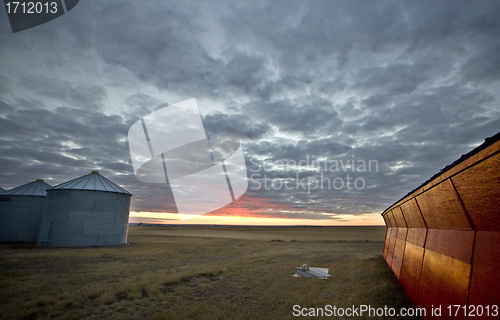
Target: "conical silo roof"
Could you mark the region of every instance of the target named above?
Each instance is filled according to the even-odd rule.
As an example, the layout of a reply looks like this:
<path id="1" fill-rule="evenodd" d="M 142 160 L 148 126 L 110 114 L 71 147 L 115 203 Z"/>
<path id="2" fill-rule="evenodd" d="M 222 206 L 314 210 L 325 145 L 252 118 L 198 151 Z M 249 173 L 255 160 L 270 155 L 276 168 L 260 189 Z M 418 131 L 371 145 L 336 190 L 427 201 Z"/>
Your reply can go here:
<path id="1" fill-rule="evenodd" d="M 9 190 L 4 192 L 4 195 L 12 195 L 33 196 L 46 196 L 46 190 L 51 188 L 51 186 L 43 181 L 43 179 L 37 179 L 37 180 L 20 186 Z"/>
<path id="2" fill-rule="evenodd" d="M 6 191 L 2 188 L 0 186 L 0 194 L 4 194 Z"/>
<path id="3" fill-rule="evenodd" d="M 88 190 L 109 192 L 120 193 L 124 194 L 131 195 L 130 193 L 113 182 L 104 177 L 100 175 L 98 171 L 92 171 L 91 173 L 83 176 L 55 186 L 50 189 L 69 190 Z"/>

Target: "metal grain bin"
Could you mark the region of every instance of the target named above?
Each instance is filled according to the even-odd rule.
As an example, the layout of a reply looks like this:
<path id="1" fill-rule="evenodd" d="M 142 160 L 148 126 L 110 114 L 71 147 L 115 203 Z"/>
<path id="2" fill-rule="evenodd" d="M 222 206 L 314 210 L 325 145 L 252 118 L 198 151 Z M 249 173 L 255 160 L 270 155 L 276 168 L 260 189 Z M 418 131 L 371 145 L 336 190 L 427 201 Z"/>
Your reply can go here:
<path id="1" fill-rule="evenodd" d="M 96 170 L 91 173 L 53 187 L 47 193 L 47 199 L 37 244 L 39 246 L 71 247 L 76 246 L 98 246 L 123 244 L 127 242 L 128 223 L 131 197 L 130 193 L 116 184 L 102 176 Z"/>
<path id="2" fill-rule="evenodd" d="M 45 205 L 46 191 L 51 186 L 39 179 L 29 183 L 4 192 L 0 197 L 0 241 L 23 242 L 36 242 Z"/>
<path id="3" fill-rule="evenodd" d="M 7 191 L 5 190 L 4 189 L 0 187 L 0 195 L 5 193 Z"/>

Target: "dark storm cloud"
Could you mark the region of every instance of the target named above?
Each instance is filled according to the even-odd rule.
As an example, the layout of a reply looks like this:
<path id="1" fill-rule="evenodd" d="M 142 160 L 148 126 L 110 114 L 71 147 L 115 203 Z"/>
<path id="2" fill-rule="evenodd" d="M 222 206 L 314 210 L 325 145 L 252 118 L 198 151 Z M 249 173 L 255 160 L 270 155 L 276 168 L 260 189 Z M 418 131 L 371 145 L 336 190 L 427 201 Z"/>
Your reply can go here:
<path id="1" fill-rule="evenodd" d="M 136 93 L 127 97 L 125 101 L 128 106 L 132 107 L 132 111 L 129 115 L 133 117 L 142 118 L 152 112 L 160 108 L 167 106 L 168 104 L 160 100 L 154 98 L 146 94 L 140 93 Z"/>
<path id="2" fill-rule="evenodd" d="M 325 156 L 326 157 L 334 157 L 344 154 L 351 149 L 351 147 L 337 142 L 333 139 L 319 139 L 310 141 L 305 140 L 301 140 L 294 143 L 284 140 L 278 140 L 275 142 L 262 141 L 255 143 L 249 143 L 245 144 L 245 150 L 249 156 L 259 156 L 267 158 L 273 161 L 286 159 L 298 161 L 305 159 L 309 155 L 311 158 L 314 154 L 317 157 Z"/>
<path id="3" fill-rule="evenodd" d="M 104 87 L 92 84 L 80 83 L 71 83 L 55 79 L 41 77 L 39 78 L 24 78 L 17 82 L 18 87 L 26 92 L 30 91 L 46 99 L 54 99 L 58 100 L 66 105 L 86 109 L 98 110 L 103 108 L 107 95 Z"/>
<path id="4" fill-rule="evenodd" d="M 6 163 L 2 172 L 4 179 L 10 187 L 31 181 L 41 176 L 47 178 L 49 183 L 62 183 L 69 177 L 82 175 L 98 168 L 109 171 L 108 176 L 115 176 L 114 170 L 121 165 L 121 172 L 124 168 L 123 159 L 128 167 L 125 133 L 128 127 L 119 116 L 107 116 L 101 113 L 77 109 L 60 107 L 52 111 L 40 109 L 36 110 L 19 110 L 4 117 L 0 118 L 0 133 L 2 144 L 1 161 Z"/>
<path id="5" fill-rule="evenodd" d="M 14 110 L 15 109 L 8 104 L 1 100 L 0 101 L 0 115 L 13 112 Z"/>
<path id="6" fill-rule="evenodd" d="M 487 48 L 471 57 L 461 68 L 461 72 L 464 79 L 485 84 L 494 81 L 500 80 L 500 55 L 498 54 L 500 51 L 500 47 L 497 43 L 496 46 L 492 46 Z"/>
<path id="7" fill-rule="evenodd" d="M 137 181 L 131 167 L 127 139 L 128 128 L 138 119 L 155 110 L 191 97 L 198 99 L 208 135 L 225 134 L 238 137 L 242 143 L 250 176 L 255 173 L 262 175 L 250 181 L 250 186 L 287 179 L 328 178 L 363 178 L 367 185 L 362 190 L 325 188 L 308 191 L 296 186 L 293 190 L 270 188 L 250 189 L 239 204 L 246 209 L 254 198 L 265 202 L 253 214 L 265 216 L 268 204 L 284 210 L 280 217 L 340 219 L 333 214 L 357 214 L 379 212 L 438 171 L 500 129 L 500 57 L 500 4 L 488 1 L 434 2 L 297 1 L 227 2 L 186 2 L 86 1 L 64 16 L 44 25 L 12 35 L 6 23 L 0 24 L 0 163 L 4 169 L 0 175 L 2 186 L 14 186 L 44 175 L 59 183 L 99 167 L 104 174 L 133 193 L 133 210 L 165 211 L 176 212 L 169 186 L 143 184 Z M 281 160 L 300 161 L 313 158 L 334 161 L 377 160 L 377 171 L 367 172 L 263 169 L 264 164 Z M 151 93 L 155 90 L 171 98 L 167 99 Z"/>
<path id="8" fill-rule="evenodd" d="M 209 136 L 215 135 L 226 134 L 247 139 L 260 139 L 265 135 L 272 132 L 271 127 L 265 121 L 257 122 L 249 117 L 231 114 L 213 113 L 215 114 L 210 114 L 204 117 L 203 120 L 205 130 Z"/>
<path id="9" fill-rule="evenodd" d="M 0 75 L 0 94 L 5 94 L 9 92 L 12 88 L 13 85 L 11 80 L 7 77 Z"/>
<path id="10" fill-rule="evenodd" d="M 142 111 L 149 112 L 155 107 L 160 105 L 165 102 L 163 102 L 148 95 L 141 93 L 136 93 L 132 95 L 131 95 L 126 98 L 126 103 L 131 106 L 134 107 L 141 109 Z"/>
<path id="11" fill-rule="evenodd" d="M 337 111 L 335 111 L 331 102 L 323 99 L 315 99 L 309 102 L 306 97 L 306 101 L 295 100 L 289 99 L 270 102 L 256 101 L 244 107 L 246 114 L 253 115 L 255 118 L 277 126 L 281 130 L 287 132 L 296 132 L 313 135 L 323 131 L 323 133 L 333 129 L 334 130 L 341 126 L 342 122 L 338 117 Z"/>

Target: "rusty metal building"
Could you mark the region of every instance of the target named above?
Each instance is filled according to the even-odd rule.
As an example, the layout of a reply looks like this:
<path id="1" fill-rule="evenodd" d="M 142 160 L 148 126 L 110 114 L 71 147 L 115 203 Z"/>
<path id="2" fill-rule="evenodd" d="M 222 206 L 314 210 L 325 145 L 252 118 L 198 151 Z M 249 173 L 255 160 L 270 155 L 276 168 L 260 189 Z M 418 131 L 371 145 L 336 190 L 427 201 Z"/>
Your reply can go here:
<path id="1" fill-rule="evenodd" d="M 128 222 L 130 207 L 131 194 L 116 184 L 102 176 L 96 170 L 91 173 L 53 187 L 47 193 L 46 203 L 37 243 L 38 246 L 54 246 L 59 247 L 116 245 L 127 243 Z"/>
<path id="2" fill-rule="evenodd" d="M 382 213 L 387 228 L 383 255 L 409 296 L 417 307 L 424 307 L 428 310 L 433 306 L 441 305 L 444 310 L 448 305 L 475 306 L 500 305 L 500 237 L 500 132 L 480 146 L 447 167 L 391 206 Z M 459 313 L 458 320 L 467 318 L 463 313 Z"/>
<path id="3" fill-rule="evenodd" d="M 45 205 L 46 191 L 51 186 L 40 179 L 9 190 L 4 192 L 0 197 L 0 241 L 23 242 L 36 242 Z"/>

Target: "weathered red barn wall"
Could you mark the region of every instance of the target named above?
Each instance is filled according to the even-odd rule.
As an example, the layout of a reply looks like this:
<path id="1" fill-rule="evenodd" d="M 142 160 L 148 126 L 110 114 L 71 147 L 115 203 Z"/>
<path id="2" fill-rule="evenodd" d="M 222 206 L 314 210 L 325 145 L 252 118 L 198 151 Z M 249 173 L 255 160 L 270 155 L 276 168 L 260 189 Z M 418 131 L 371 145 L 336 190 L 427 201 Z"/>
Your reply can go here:
<path id="1" fill-rule="evenodd" d="M 500 133 L 474 150 L 456 165 L 449 168 L 384 211 L 383 216 L 387 229 L 383 255 L 409 296 L 418 307 L 426 307 L 429 312 L 425 318 L 433 318 L 429 315 L 431 307 L 441 305 L 444 313 L 439 319 L 446 319 L 447 305 L 473 306 L 485 306 L 500 305 Z M 452 319 L 466 319 L 463 314 Z M 477 315 L 471 318 L 482 318 Z"/>

